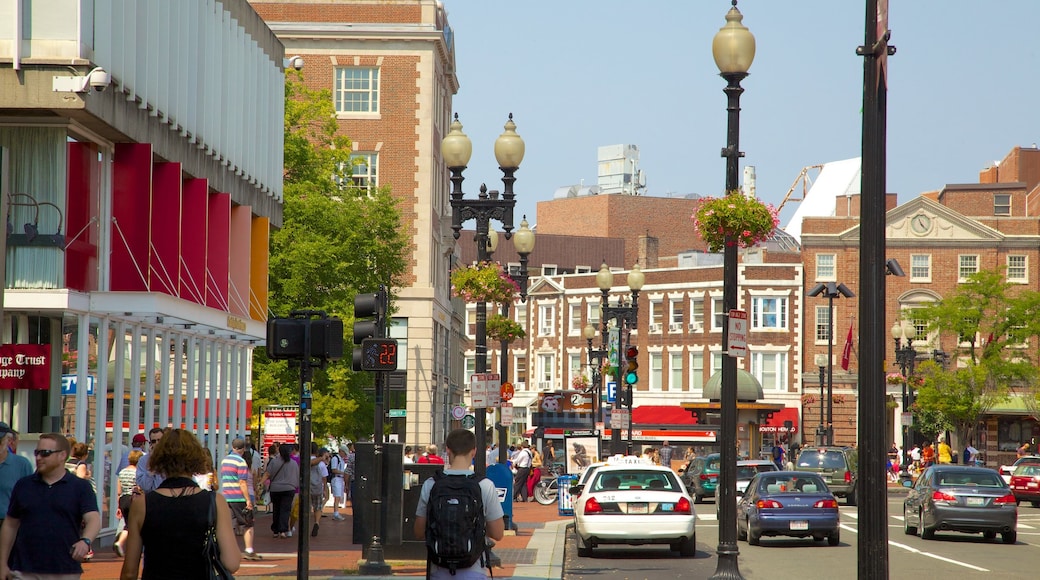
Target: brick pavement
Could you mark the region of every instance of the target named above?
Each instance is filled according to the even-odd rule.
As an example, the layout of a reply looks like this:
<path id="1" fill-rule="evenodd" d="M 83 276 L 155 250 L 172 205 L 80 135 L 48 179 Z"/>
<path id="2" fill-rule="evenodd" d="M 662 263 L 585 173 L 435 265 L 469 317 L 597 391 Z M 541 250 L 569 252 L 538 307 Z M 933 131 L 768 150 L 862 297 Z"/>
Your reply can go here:
<path id="1" fill-rule="evenodd" d="M 361 545 L 352 544 L 352 521 L 350 507 L 345 512 L 346 520 L 336 522 L 330 517 L 321 518 L 319 536 L 309 538 L 309 577 L 313 580 L 327 580 L 335 576 L 358 575 L 357 568 L 362 556 Z M 507 535 L 493 550 L 502 559 L 503 566 L 494 570 L 495 578 L 512 578 L 517 572 L 517 565 L 528 571 L 538 558 L 537 549 L 528 547 L 536 531 L 545 530 L 548 523 L 571 518 L 559 516 L 556 506 L 543 506 L 536 503 L 514 504 L 514 519 L 519 530 L 513 535 Z M 263 561 L 244 561 L 236 576 L 240 578 L 296 578 L 298 541 L 296 537 L 285 539 L 273 539 L 269 531 L 270 515 L 262 513 L 257 517 L 255 548 L 263 557 Z M 123 561 L 111 551 L 111 547 L 99 548 L 93 560 L 84 565 L 83 580 L 109 580 L 117 578 Z M 393 576 L 425 576 L 425 561 L 396 561 L 390 560 Z M 550 555 L 562 566 L 562 553 Z M 331 515 L 331 510 L 326 507 L 326 513 Z"/>

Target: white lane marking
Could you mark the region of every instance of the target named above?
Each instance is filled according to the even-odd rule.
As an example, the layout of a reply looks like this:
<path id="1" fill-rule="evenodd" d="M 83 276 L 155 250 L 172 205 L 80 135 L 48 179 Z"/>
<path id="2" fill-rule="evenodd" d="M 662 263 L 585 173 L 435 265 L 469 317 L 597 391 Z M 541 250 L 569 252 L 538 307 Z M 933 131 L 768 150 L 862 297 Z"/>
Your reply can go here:
<path id="1" fill-rule="evenodd" d="M 904 544 L 889 540 L 888 544 L 895 547 L 901 548 L 907 551 L 956 565 L 968 568 L 976 571 L 985 572 L 989 572 L 990 570 L 941 556 L 920 550 Z M 858 533 L 858 530 L 849 526 L 842 524 L 841 528 L 853 533 Z"/>

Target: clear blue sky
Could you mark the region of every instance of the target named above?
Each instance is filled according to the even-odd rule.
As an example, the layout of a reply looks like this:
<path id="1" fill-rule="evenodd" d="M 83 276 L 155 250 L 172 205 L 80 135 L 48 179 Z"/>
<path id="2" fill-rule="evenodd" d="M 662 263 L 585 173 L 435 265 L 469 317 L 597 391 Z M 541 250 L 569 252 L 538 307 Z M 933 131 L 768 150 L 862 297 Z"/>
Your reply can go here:
<path id="1" fill-rule="evenodd" d="M 726 140 L 726 96 L 711 54 L 711 42 L 730 6 L 729 0 L 523 0 L 444 0 L 454 32 L 460 89 L 453 103 L 475 148 L 467 173 L 466 192 L 474 196 L 481 180 L 497 190 L 502 187 L 492 147 L 510 111 L 526 144 L 526 155 L 517 177 L 517 223 L 524 212 L 534 221 L 536 201 L 549 200 L 558 186 L 595 183 L 597 146 L 625 143 L 638 145 L 650 196 L 722 193 L 725 167 L 720 151 Z M 979 171 L 1015 147 L 1040 143 L 1040 41 L 1035 34 L 1040 12 L 1039 0 L 891 0 L 889 25 L 897 55 L 890 57 L 887 191 L 898 193 L 901 202 L 949 183 L 976 183 Z M 757 53 L 741 101 L 741 149 L 747 154 L 741 163 L 756 166 L 759 197 L 778 205 L 804 166 L 860 156 L 863 61 L 854 51 L 864 40 L 865 2 L 854 0 L 741 0 L 738 6 L 757 42 Z M 794 202 L 789 202 L 782 219 L 790 215 Z"/>

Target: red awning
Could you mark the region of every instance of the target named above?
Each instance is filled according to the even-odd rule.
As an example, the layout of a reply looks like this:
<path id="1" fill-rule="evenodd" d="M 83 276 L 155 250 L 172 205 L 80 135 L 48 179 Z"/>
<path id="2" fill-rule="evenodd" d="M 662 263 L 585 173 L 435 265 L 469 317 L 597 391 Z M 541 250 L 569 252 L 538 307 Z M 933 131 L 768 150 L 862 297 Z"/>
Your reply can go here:
<path id="1" fill-rule="evenodd" d="M 696 425 L 697 421 L 690 411 L 686 410 L 679 406 L 651 405 L 640 405 L 633 408 L 632 420 L 634 424 L 641 425 Z"/>
<path id="2" fill-rule="evenodd" d="M 785 426 L 785 421 L 792 421 L 791 433 L 795 433 L 799 432 L 799 416 L 798 409 L 793 407 L 786 407 L 773 413 L 771 418 L 759 426 L 759 432 L 778 433 L 787 433 Z"/>

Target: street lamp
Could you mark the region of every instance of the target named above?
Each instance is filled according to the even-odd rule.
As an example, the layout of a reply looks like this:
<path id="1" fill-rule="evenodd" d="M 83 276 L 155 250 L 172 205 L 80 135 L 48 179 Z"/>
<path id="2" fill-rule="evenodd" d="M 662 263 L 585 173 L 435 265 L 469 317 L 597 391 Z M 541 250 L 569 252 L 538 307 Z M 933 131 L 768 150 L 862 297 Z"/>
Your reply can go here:
<path id="1" fill-rule="evenodd" d="M 828 299 L 828 339 L 827 408 L 827 445 L 834 445 L 832 404 L 833 398 L 833 347 L 834 343 L 833 328 L 834 313 L 833 302 L 835 298 L 843 297 L 850 298 L 856 295 L 842 283 L 828 282 L 816 285 L 807 295 L 814 297 L 822 295 Z"/>
<path id="2" fill-rule="evenodd" d="M 913 339 L 916 330 L 911 322 L 904 320 L 895 322 L 891 328 L 891 333 L 895 343 L 895 351 L 896 361 L 899 366 L 903 378 L 902 385 L 902 413 L 909 413 L 914 397 L 912 385 L 909 385 L 909 378 L 914 374 L 917 352 L 913 347 Z M 903 451 L 904 455 L 909 449 L 908 445 L 912 443 L 912 420 L 910 425 L 901 425 Z M 900 458 L 901 463 L 904 458 Z"/>
<path id="3" fill-rule="evenodd" d="M 620 359 L 626 339 L 626 333 L 636 329 L 638 316 L 638 297 L 645 281 L 645 277 L 637 263 L 629 272 L 627 278 L 627 283 L 631 293 L 631 301 L 629 305 L 625 306 L 620 298 L 617 306 L 606 306 L 606 299 L 613 281 L 613 275 L 604 263 L 596 277 L 603 301 L 602 314 L 603 331 L 605 344 L 607 322 L 613 319 L 618 330 L 618 375 L 622 374 L 620 368 L 622 364 Z M 621 429 L 611 426 L 611 454 L 619 454 L 624 453 L 621 442 Z M 620 376 L 614 376 L 617 387 L 615 393 L 614 410 L 619 411 L 624 407 L 621 394 L 624 386 Z M 629 436 L 631 439 L 631 418 L 632 400 L 630 392 L 629 397 Z"/>
<path id="4" fill-rule="evenodd" d="M 527 294 L 528 268 L 528 256 L 533 250 L 535 243 L 535 233 L 530 229 L 525 214 L 521 222 L 520 227 L 513 236 L 513 243 L 520 259 L 520 267 L 515 275 L 507 269 L 507 275 L 520 287 L 520 298 L 522 303 L 526 302 Z M 501 409 L 499 415 L 499 445 L 498 462 L 504 465 L 507 461 L 507 428 L 501 424 Z M 508 360 L 507 351 L 509 342 L 502 339 L 500 349 L 500 376 L 503 381 L 508 380 Z M 502 305 L 501 313 L 503 317 L 509 318 L 510 302 L 506 301 Z"/>
<path id="5" fill-rule="evenodd" d="M 593 349 L 592 343 L 597 334 L 596 328 L 590 323 L 583 328 L 583 334 L 587 342 L 587 349 L 588 363 L 591 369 L 592 377 L 592 390 L 595 394 L 593 404 L 593 426 L 601 420 L 602 386 L 602 362 L 608 353 L 604 344 L 602 349 Z"/>
<path id="6" fill-rule="evenodd" d="M 516 132 L 511 113 L 502 133 L 494 143 L 495 156 L 503 175 L 502 180 L 504 188 L 500 199 L 498 190 L 488 191 L 485 185 L 481 185 L 477 199 L 466 200 L 462 189 L 463 175 L 472 153 L 472 143 L 462 131 L 462 126 L 456 114 L 448 135 L 442 140 L 441 153 L 451 174 L 452 190 L 450 196 L 453 236 L 458 239 L 464 222 L 470 219 L 476 220 L 476 236 L 478 262 L 482 263 L 488 260 L 490 219 L 501 220 L 505 238 L 510 239 L 513 226 L 513 210 L 515 206 L 513 187 L 515 180 L 514 174 L 519 167 L 524 155 L 524 142 Z M 486 322 L 487 314 L 485 302 L 479 301 L 476 305 L 476 373 L 487 373 Z M 477 453 L 474 462 L 474 471 L 482 477 L 486 471 L 486 410 L 478 407 L 475 411 Z"/>
<path id="7" fill-rule="evenodd" d="M 828 356 L 823 354 L 816 354 L 814 360 L 819 369 L 820 408 L 820 415 L 819 424 L 816 430 L 816 438 L 815 440 L 817 445 L 826 445 L 827 432 L 824 411 L 824 405 L 825 397 L 824 393 L 825 383 L 825 373 L 828 363 Z"/>
<path id="8" fill-rule="evenodd" d="M 737 361 L 728 351 L 728 322 L 723 328 L 723 343 L 727 356 L 723 356 L 721 385 L 720 450 L 721 467 L 719 477 L 719 542 L 717 547 L 718 563 L 712 579 L 743 578 L 739 571 L 737 560 L 735 489 L 736 485 Z M 747 75 L 755 55 L 755 38 L 742 23 L 743 16 L 736 7 L 737 1 L 733 0 L 731 8 L 725 16 L 726 23 L 714 37 L 712 45 L 713 57 L 723 79 L 728 82 L 724 91 L 727 96 L 727 146 L 721 151 L 726 160 L 726 195 L 738 188 L 739 138 L 739 98 L 743 91 L 740 83 Z M 726 313 L 737 308 L 737 246 L 733 234 L 727 233 L 725 238 L 723 284 L 723 304 Z"/>

